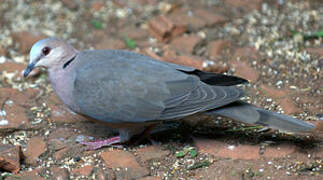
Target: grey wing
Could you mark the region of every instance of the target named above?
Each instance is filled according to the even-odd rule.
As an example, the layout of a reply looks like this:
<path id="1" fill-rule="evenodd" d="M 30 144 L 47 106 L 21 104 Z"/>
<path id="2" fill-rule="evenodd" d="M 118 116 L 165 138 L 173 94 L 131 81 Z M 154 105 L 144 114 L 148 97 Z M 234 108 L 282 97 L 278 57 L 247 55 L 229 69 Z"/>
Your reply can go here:
<path id="1" fill-rule="evenodd" d="M 128 62 L 121 56 L 112 56 L 117 60 L 114 62 L 104 62 L 108 55 L 105 54 L 101 57 L 96 56 L 96 59 L 85 65 L 77 71 L 74 85 L 73 98 L 80 108 L 83 114 L 102 121 L 106 121 L 111 123 L 130 122 L 141 122 L 176 118 L 185 116 L 225 105 L 238 99 L 242 95 L 241 91 L 234 87 L 210 86 L 200 81 L 198 77 L 193 75 L 189 75 L 185 73 L 169 67 L 156 66 L 154 62 L 148 61 L 142 63 L 135 61 Z"/>
<path id="2" fill-rule="evenodd" d="M 186 94 L 181 100 L 175 99 L 170 99 L 166 101 L 166 107 L 162 113 L 160 119 L 169 119 L 187 116 L 199 112 L 207 111 L 208 110 L 217 108 L 228 104 L 238 100 L 243 96 L 242 90 L 232 86 L 210 86 L 202 82 L 201 82 L 199 87 Z"/>
<path id="3" fill-rule="evenodd" d="M 73 93 L 73 98 L 83 114 L 102 121 L 106 121 L 111 123 L 130 122 L 140 122 L 158 119 L 166 107 L 164 101 L 173 96 L 185 96 L 186 93 L 197 87 L 198 78 L 193 76 L 189 76 L 176 70 L 169 69 L 147 64 L 136 64 L 135 61 L 127 62 L 120 56 L 109 57 L 107 54 L 101 57 L 96 54 L 95 59 L 89 60 L 85 63 L 76 71 Z M 168 81 L 180 85 L 175 89 L 168 86 Z M 106 62 L 104 58 L 116 58 L 116 62 Z M 91 58 L 86 56 L 86 59 Z"/>

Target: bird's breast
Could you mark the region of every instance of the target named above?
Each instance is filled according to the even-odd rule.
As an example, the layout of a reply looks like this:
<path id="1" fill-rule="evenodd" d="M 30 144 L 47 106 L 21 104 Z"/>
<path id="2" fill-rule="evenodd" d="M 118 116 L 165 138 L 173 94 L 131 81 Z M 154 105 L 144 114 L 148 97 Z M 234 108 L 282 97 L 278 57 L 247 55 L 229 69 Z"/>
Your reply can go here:
<path id="1" fill-rule="evenodd" d="M 49 70 L 49 77 L 52 87 L 62 102 L 72 110 L 76 112 L 79 112 L 79 108 L 76 104 L 73 98 L 73 94 L 74 80 L 75 79 L 74 72 L 73 72 L 69 69 L 60 69 L 58 70 Z"/>

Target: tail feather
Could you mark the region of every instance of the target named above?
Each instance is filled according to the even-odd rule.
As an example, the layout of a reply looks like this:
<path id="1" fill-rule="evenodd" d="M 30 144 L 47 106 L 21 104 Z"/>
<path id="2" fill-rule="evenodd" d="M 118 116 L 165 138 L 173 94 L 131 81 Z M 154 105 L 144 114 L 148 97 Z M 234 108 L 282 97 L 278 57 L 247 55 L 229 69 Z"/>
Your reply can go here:
<path id="1" fill-rule="evenodd" d="M 312 131 L 315 127 L 314 125 L 289 116 L 273 112 L 258 108 L 252 105 L 242 101 L 237 101 L 235 102 L 223 107 L 209 111 L 207 112 L 209 113 L 226 117 L 242 122 L 247 123 L 261 125 L 277 129 L 294 132 L 305 132 Z"/>

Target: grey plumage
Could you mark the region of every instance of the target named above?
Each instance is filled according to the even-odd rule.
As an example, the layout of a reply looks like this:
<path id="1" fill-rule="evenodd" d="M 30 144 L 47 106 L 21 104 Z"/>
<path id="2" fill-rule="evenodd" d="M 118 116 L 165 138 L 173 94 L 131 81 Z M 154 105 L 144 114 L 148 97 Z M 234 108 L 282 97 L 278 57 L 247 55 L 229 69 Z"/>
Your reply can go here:
<path id="1" fill-rule="evenodd" d="M 238 77 L 205 72 L 189 67 L 158 61 L 146 56 L 123 50 L 93 50 L 77 51 L 71 46 L 58 39 L 51 38 L 39 41 L 33 46 L 30 55 L 31 59 L 24 75 L 27 76 L 32 69 L 38 66 L 44 66 L 48 68 L 50 80 L 54 89 L 62 101 L 70 108 L 76 112 L 108 124 L 119 129 L 121 142 L 127 140 L 134 134 L 142 132 L 146 125 L 156 123 L 160 121 L 176 119 L 201 112 L 224 116 L 247 123 L 258 124 L 288 131 L 311 131 L 314 127 L 313 125 L 285 115 L 272 112 L 253 106 L 240 100 L 244 93 L 234 85 L 248 82 Z"/>
<path id="2" fill-rule="evenodd" d="M 182 117 L 222 106 L 237 100 L 242 96 L 242 92 L 235 87 L 223 86 L 211 86 L 204 83 L 197 76 L 180 71 L 180 70 L 193 71 L 183 66 L 175 65 L 154 60 L 146 56 L 139 55 L 128 51 L 100 50 L 79 52 L 75 60 L 80 62 L 75 75 L 73 97 L 77 103 L 81 108 L 82 113 L 97 119 L 111 123 L 130 122 L 140 122 L 170 119 Z"/>

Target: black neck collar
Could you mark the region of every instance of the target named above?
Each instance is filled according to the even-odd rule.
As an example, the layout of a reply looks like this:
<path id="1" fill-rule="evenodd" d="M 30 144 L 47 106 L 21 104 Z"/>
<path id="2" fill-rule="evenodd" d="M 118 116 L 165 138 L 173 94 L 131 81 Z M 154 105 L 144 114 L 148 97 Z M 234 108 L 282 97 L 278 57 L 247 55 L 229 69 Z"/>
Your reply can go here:
<path id="1" fill-rule="evenodd" d="M 74 56 L 63 65 L 63 69 L 64 69 L 75 59 L 76 55 Z"/>

